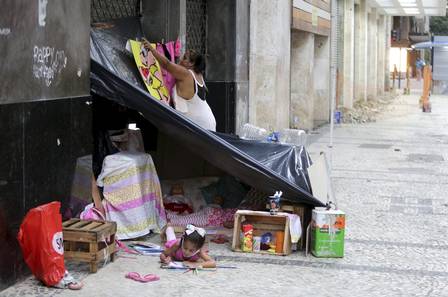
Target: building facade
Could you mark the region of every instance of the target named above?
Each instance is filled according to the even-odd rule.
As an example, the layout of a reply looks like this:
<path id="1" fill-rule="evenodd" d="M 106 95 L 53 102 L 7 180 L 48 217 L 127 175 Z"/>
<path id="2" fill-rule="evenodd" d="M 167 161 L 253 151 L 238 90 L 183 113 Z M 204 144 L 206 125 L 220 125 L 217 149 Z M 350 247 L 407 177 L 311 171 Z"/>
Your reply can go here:
<path id="1" fill-rule="evenodd" d="M 355 101 L 374 99 L 389 89 L 389 54 L 392 25 L 391 15 L 402 15 L 407 10 L 393 11 L 374 0 L 122 0 L 61 0 L 56 3 L 40 0 L 11 0 L 0 13 L 0 70 L 2 78 L 0 82 L 0 135 L 2 142 L 0 149 L 0 239 L 0 290 L 12 284 L 27 272 L 16 238 L 19 226 L 28 209 L 53 200 L 61 201 L 64 209 L 70 196 L 70 189 L 77 158 L 92 153 L 93 142 L 92 129 L 93 121 L 90 90 L 90 49 L 89 38 L 91 23 L 127 17 L 141 17 L 142 28 L 147 39 L 157 42 L 181 39 L 184 49 L 193 49 L 207 55 L 206 80 L 209 91 L 209 103 L 215 115 L 219 132 L 238 133 L 242 125 L 249 123 L 273 131 L 288 128 L 310 130 L 329 122 L 331 103 L 334 99 L 337 107 L 352 108 Z M 444 9 L 447 1 L 439 1 Z"/>

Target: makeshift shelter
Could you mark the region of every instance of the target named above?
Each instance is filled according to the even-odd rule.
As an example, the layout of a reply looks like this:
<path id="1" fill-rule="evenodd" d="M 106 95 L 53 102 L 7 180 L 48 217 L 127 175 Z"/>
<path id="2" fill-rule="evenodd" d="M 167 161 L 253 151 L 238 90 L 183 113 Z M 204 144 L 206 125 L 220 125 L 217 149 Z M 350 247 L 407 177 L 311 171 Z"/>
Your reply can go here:
<path id="1" fill-rule="evenodd" d="M 183 160 L 192 158 L 203 159 L 217 169 L 236 177 L 244 183 L 265 193 L 274 193 L 277 189 L 283 192 L 283 199 L 298 203 L 304 203 L 314 206 L 320 206 L 324 204 L 312 196 L 310 183 L 307 174 L 307 168 L 310 164 L 309 156 L 304 148 L 289 145 L 269 143 L 241 139 L 236 136 L 214 133 L 204 129 L 194 123 L 173 108 L 151 97 L 144 87 L 141 81 L 133 59 L 125 50 L 126 40 L 143 37 L 139 18 L 128 18 L 94 25 L 91 32 L 91 90 L 93 95 L 100 96 L 136 111 L 157 128 L 158 137 L 164 138 L 165 146 L 167 139 L 174 142 L 168 146 L 173 153 L 173 147 L 177 150 L 175 158 L 179 160 L 178 154 L 184 154 Z M 167 163 L 154 155 L 156 165 Z M 170 170 L 176 171 L 176 166 L 172 161 Z M 162 167 L 158 171 L 166 172 Z M 157 149 L 161 150 L 159 141 Z M 162 158 L 171 157 L 164 154 Z"/>

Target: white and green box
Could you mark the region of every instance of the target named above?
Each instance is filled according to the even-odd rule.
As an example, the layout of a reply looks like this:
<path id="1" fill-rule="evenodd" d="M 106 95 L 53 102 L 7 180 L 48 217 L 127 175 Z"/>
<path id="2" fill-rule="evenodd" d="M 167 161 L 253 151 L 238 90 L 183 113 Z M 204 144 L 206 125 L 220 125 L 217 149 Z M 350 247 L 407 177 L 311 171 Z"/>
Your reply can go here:
<path id="1" fill-rule="evenodd" d="M 328 210 L 324 208 L 317 208 L 312 211 L 311 234 L 311 253 L 317 257 L 336 258 L 344 256 L 344 246 L 345 224 L 345 212 L 338 210 Z"/>

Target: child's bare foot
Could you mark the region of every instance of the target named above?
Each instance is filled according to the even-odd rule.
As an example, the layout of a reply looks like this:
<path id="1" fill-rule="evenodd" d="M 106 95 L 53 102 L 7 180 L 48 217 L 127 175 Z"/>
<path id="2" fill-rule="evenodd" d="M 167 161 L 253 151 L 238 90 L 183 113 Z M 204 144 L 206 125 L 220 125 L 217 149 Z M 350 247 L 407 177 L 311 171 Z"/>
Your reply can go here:
<path id="1" fill-rule="evenodd" d="M 69 284 L 68 285 L 67 287 L 71 290 L 80 290 L 83 286 L 84 285 L 80 282 L 73 282 Z"/>

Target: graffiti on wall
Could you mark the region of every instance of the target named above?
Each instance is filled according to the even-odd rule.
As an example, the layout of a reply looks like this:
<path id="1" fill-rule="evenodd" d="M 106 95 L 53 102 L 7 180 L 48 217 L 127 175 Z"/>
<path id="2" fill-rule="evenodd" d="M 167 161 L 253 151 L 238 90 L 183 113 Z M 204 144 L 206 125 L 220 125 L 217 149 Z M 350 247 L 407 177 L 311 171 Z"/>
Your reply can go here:
<path id="1" fill-rule="evenodd" d="M 7 36 L 11 33 L 11 29 L 9 28 L 0 28 L 0 35 Z"/>
<path id="2" fill-rule="evenodd" d="M 33 74 L 34 78 L 40 80 L 48 87 L 50 87 L 54 81 L 61 72 L 67 65 L 67 58 L 65 54 L 64 50 L 57 50 L 53 47 L 47 46 L 34 46 L 33 51 Z"/>
<path id="3" fill-rule="evenodd" d="M 46 23 L 46 11 L 48 0 L 38 0 L 38 20 L 39 26 L 44 27 Z"/>

